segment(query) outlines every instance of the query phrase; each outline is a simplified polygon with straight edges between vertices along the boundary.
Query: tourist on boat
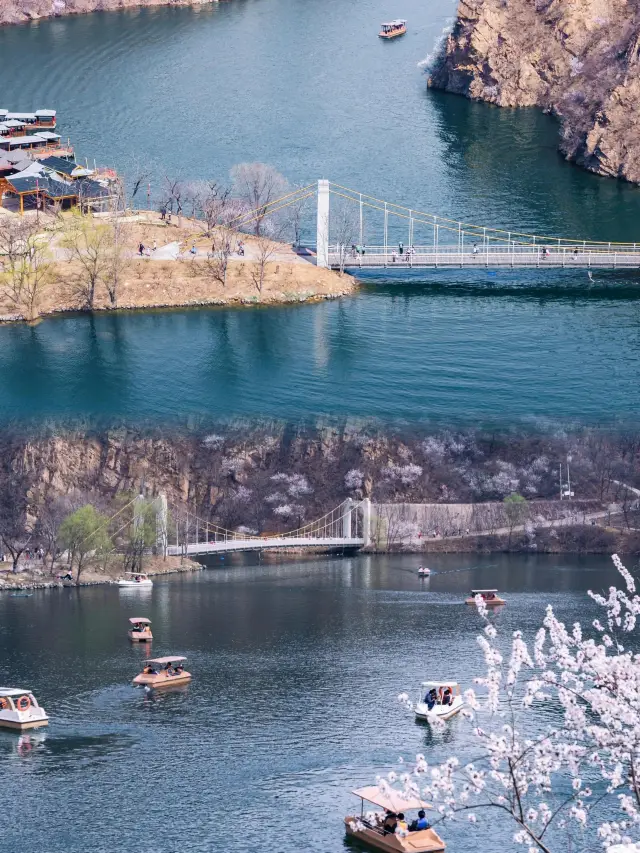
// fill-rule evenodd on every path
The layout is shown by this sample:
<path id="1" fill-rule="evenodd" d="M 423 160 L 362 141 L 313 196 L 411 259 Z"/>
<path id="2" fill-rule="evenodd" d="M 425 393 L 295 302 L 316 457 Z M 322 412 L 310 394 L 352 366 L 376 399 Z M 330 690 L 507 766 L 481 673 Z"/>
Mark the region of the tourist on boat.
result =
<path id="1" fill-rule="evenodd" d="M 427 704 L 428 710 L 431 711 L 435 705 L 437 700 L 437 694 L 435 688 L 432 688 L 425 697 L 425 704 Z"/>
<path id="2" fill-rule="evenodd" d="M 447 706 L 452 704 L 452 692 L 450 688 L 445 688 L 443 692 L 442 698 L 441 702 L 443 706 Z"/>
<path id="3" fill-rule="evenodd" d="M 408 824 L 405 819 L 404 813 L 399 813 L 396 828 L 394 833 L 400 837 L 408 836 L 409 830 Z"/>
<path id="4" fill-rule="evenodd" d="M 175 667 L 174 668 L 174 674 L 177 675 L 181 674 L 183 672 L 184 668 L 182 664 L 183 663 L 177 663 Z"/>
<path id="5" fill-rule="evenodd" d="M 397 824 L 397 817 L 395 813 L 387 811 L 383 824 L 383 834 L 394 834 Z"/>
<path id="6" fill-rule="evenodd" d="M 425 830 L 430 828 L 430 824 L 427 818 L 423 809 L 418 810 L 418 817 L 411 824 L 409 828 L 410 832 Z"/>

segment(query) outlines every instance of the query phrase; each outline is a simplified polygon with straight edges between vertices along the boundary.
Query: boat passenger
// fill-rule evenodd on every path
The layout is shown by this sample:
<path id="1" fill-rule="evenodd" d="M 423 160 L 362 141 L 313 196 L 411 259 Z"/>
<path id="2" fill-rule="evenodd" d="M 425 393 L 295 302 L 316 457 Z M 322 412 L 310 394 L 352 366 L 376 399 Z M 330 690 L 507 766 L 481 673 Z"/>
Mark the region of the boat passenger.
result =
<path id="1" fill-rule="evenodd" d="M 412 832 L 425 830 L 430 828 L 430 823 L 426 817 L 425 812 L 422 808 L 418 813 L 418 818 L 413 821 L 408 829 Z"/>
<path id="2" fill-rule="evenodd" d="M 409 831 L 409 827 L 405 819 L 404 813 L 399 813 L 396 827 L 395 834 L 401 837 L 408 835 Z"/>
<path id="3" fill-rule="evenodd" d="M 184 668 L 182 664 L 181 663 L 177 663 L 174 669 L 174 674 L 177 675 L 181 674 L 184 670 Z"/>
<path id="4" fill-rule="evenodd" d="M 436 703 L 437 699 L 437 695 L 436 690 L 432 688 L 425 697 L 425 702 L 428 706 L 428 710 L 431 711 L 434 707 Z"/>
<path id="5" fill-rule="evenodd" d="M 442 700 L 442 706 L 448 706 L 452 704 L 452 692 L 450 688 L 446 688 L 443 693 Z"/>
<path id="6" fill-rule="evenodd" d="M 397 824 L 397 815 L 393 812 L 387 811 L 383 824 L 383 834 L 394 834 Z"/>

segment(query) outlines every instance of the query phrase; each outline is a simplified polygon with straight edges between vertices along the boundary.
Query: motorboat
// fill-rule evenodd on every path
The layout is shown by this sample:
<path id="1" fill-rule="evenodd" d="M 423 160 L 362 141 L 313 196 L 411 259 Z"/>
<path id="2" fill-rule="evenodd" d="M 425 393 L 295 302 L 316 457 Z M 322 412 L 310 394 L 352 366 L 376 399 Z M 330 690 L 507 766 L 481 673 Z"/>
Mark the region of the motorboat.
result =
<path id="1" fill-rule="evenodd" d="M 392 39 L 405 34 L 407 30 L 406 26 L 407 22 L 406 20 L 399 19 L 381 24 L 381 29 L 379 33 L 379 37 L 385 39 Z"/>
<path id="2" fill-rule="evenodd" d="M 184 669 L 183 663 L 187 658 L 180 656 L 167 656 L 158 658 L 145 660 L 143 671 L 132 680 L 135 684 L 147 686 L 153 689 L 159 689 L 174 685 L 185 684 L 191 680 L 191 674 Z"/>
<path id="3" fill-rule="evenodd" d="M 459 713 L 464 705 L 459 685 L 452 681 L 422 681 L 420 696 L 415 705 L 415 713 L 416 719 L 428 722 L 441 721 L 447 721 Z"/>
<path id="4" fill-rule="evenodd" d="M 14 688 L 0 688 L 0 726 L 20 731 L 48 725 L 49 718 L 44 709 L 29 690 Z"/>
<path id="5" fill-rule="evenodd" d="M 153 583 L 147 574 L 141 573 L 125 572 L 126 578 L 118 578 L 117 583 L 118 587 L 141 588 L 149 588 L 153 586 Z"/>
<path id="6" fill-rule="evenodd" d="M 421 566 L 418 569 L 418 575 L 422 577 L 427 577 L 431 575 L 431 569 L 427 567 Z"/>
<path id="7" fill-rule="evenodd" d="M 129 620 L 131 626 L 128 631 L 129 639 L 133 642 L 150 642 L 154 639 L 150 627 L 151 623 L 151 620 L 145 617 L 132 617 Z"/>
<path id="8" fill-rule="evenodd" d="M 370 786 L 355 790 L 351 792 L 361 800 L 360 814 L 349 815 L 344 818 L 347 835 L 371 847 L 390 853 L 433 853 L 445 850 L 445 843 L 433 828 L 404 831 L 392 830 L 387 822 L 390 818 L 393 827 L 393 818 L 403 814 L 407 820 L 411 811 L 431 809 L 430 805 L 415 797 L 406 796 L 403 792 L 388 787 Z M 370 803 L 384 810 L 381 812 L 372 811 L 365 813 L 364 802 Z"/>
<path id="9" fill-rule="evenodd" d="M 484 590 L 472 590 L 470 595 L 465 602 L 468 605 L 476 606 L 476 596 L 480 596 L 487 607 L 505 605 L 506 601 L 497 595 L 498 591 L 497 589 L 488 589 Z"/>

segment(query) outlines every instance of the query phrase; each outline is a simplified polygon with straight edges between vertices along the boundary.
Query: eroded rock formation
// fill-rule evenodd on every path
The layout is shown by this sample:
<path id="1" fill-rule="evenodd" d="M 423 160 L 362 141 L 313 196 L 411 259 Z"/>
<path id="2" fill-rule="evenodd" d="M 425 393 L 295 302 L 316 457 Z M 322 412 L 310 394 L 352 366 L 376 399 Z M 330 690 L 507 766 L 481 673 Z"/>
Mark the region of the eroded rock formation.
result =
<path id="1" fill-rule="evenodd" d="M 429 85 L 505 107 L 540 107 L 557 115 L 561 123 L 561 149 L 564 155 L 596 173 L 640 183 L 640 0 L 459 0 L 457 23 L 431 73 Z"/>

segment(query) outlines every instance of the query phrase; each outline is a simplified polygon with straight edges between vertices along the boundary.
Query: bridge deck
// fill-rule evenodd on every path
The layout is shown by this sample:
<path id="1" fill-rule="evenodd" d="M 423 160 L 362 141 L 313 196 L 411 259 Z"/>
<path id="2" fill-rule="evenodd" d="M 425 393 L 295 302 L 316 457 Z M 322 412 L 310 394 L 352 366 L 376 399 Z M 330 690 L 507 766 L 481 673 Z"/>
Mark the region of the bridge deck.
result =
<path id="1" fill-rule="evenodd" d="M 184 549 L 180 546 L 168 546 L 167 553 L 171 556 L 178 556 L 184 553 L 188 555 L 240 551 L 252 551 L 279 548 L 362 548 L 365 541 L 361 538 L 323 538 L 301 537 L 292 538 L 278 537 L 272 538 L 248 539 L 244 540 L 240 539 L 212 542 L 191 543 Z"/>
<path id="2" fill-rule="evenodd" d="M 486 248 L 480 244 L 475 252 L 472 248 L 461 251 L 456 247 L 440 247 L 436 250 L 416 248 L 412 254 L 400 253 L 389 246 L 386 251 L 379 247 L 365 248 L 365 254 L 355 254 L 350 250 L 340 251 L 335 248 L 329 251 L 329 265 L 333 268 L 340 268 L 341 264 L 348 269 L 358 268 L 363 269 L 390 268 L 396 269 L 429 268 L 443 269 L 450 268 L 475 269 L 489 268 L 588 269 L 640 269 L 640 248 L 617 251 L 613 245 L 611 249 L 580 247 L 577 252 L 573 246 L 550 246 L 545 254 L 541 246 L 491 246 Z"/>

